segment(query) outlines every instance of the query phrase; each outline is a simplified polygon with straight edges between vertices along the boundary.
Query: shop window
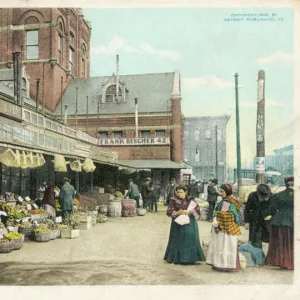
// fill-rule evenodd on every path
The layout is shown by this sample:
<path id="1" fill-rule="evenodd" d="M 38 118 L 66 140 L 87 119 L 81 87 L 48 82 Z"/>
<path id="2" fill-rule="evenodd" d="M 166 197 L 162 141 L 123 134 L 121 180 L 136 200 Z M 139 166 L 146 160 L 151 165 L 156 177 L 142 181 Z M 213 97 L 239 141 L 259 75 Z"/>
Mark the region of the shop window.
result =
<path id="1" fill-rule="evenodd" d="M 46 120 L 45 124 L 47 129 L 51 129 L 51 122 Z"/>
<path id="2" fill-rule="evenodd" d="M 26 31 L 26 58 L 27 60 L 38 59 L 39 57 L 39 31 L 37 30 L 29 30 L 31 31 Z"/>
<path id="3" fill-rule="evenodd" d="M 155 132 L 155 136 L 158 137 L 165 137 L 166 133 L 165 130 L 156 130 Z"/>
<path id="4" fill-rule="evenodd" d="M 141 137 L 150 137 L 150 130 L 141 130 Z"/>
<path id="5" fill-rule="evenodd" d="M 108 131 L 100 131 L 99 134 L 100 138 L 108 138 Z"/>
<path id="6" fill-rule="evenodd" d="M 37 115 L 35 114 L 31 114 L 31 122 L 36 125 L 37 125 Z"/>
<path id="7" fill-rule="evenodd" d="M 30 112 L 28 111 L 24 111 L 24 116 L 26 121 L 30 122 Z"/>
<path id="8" fill-rule="evenodd" d="M 116 138 L 122 138 L 123 136 L 123 131 L 113 131 L 113 137 Z"/>
<path id="9" fill-rule="evenodd" d="M 39 137 L 39 144 L 40 146 L 44 146 L 45 142 L 45 138 L 44 134 L 41 134 L 40 132 Z"/>
<path id="10" fill-rule="evenodd" d="M 43 117 L 39 116 L 38 117 L 38 125 L 40 126 L 44 126 L 44 124 Z"/>

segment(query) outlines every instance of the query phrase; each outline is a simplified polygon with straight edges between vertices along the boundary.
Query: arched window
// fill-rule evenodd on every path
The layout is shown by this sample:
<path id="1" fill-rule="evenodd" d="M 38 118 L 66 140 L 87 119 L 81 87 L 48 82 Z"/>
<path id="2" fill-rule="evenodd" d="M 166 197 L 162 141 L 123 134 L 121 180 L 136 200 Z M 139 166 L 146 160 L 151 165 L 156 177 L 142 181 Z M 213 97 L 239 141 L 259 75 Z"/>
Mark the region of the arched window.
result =
<path id="1" fill-rule="evenodd" d="M 81 46 L 81 52 L 83 57 L 86 57 L 86 45 L 83 43 Z"/>
<path id="2" fill-rule="evenodd" d="M 105 102 L 109 103 L 111 102 L 115 102 L 119 100 L 116 100 L 116 85 L 110 85 L 106 90 L 105 98 Z M 119 93 L 118 95 L 121 99 L 122 93 L 122 92 L 121 88 L 119 88 Z"/>

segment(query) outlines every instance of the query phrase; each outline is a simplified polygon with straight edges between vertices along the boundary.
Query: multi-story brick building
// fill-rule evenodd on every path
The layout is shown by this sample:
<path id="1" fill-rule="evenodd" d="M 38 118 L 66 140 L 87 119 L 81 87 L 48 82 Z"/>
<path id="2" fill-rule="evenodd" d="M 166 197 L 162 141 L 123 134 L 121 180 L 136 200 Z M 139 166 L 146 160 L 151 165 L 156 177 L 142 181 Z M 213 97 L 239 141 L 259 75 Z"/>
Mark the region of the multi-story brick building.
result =
<path id="1" fill-rule="evenodd" d="M 167 184 L 170 177 L 175 176 L 179 179 L 179 170 L 184 167 L 182 163 L 183 147 L 183 118 L 181 111 L 180 76 L 179 72 L 172 73 L 148 74 L 98 77 L 83 79 L 73 79 L 63 96 L 62 103 L 63 109 L 60 104 L 55 112 L 58 116 L 63 111 L 63 115 L 68 114 L 67 121 L 70 126 L 77 128 L 97 138 L 101 146 L 119 153 L 118 164 L 138 169 L 152 170 L 151 177 Z M 120 90 L 116 95 L 117 85 Z"/>
<path id="2" fill-rule="evenodd" d="M 60 100 L 61 96 L 73 78 L 85 78 L 89 76 L 90 63 L 89 58 L 91 27 L 89 22 L 84 19 L 81 9 L 71 8 L 2 8 L 0 11 L 0 69 L 13 68 L 12 53 L 20 51 L 22 64 L 30 80 L 23 79 L 22 84 L 29 86 L 29 93 L 32 98 L 36 99 L 36 90 L 37 80 L 39 80 L 39 93 L 38 102 L 44 103 L 45 107 L 52 111 L 55 109 Z"/>
<path id="3" fill-rule="evenodd" d="M 216 176 L 221 183 L 225 181 L 226 175 L 226 127 L 230 117 L 228 116 L 217 116 L 215 117 L 186 117 L 184 123 L 184 157 L 186 162 L 193 166 L 193 172 L 196 177 L 200 179 L 208 179 Z"/>

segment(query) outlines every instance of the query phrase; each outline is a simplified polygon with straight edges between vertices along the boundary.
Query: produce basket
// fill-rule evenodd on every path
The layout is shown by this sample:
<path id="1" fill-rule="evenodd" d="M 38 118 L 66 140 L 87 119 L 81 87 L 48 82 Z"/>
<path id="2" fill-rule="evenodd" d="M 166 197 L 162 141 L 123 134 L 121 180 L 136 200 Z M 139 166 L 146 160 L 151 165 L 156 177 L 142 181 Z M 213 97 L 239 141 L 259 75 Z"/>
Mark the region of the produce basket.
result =
<path id="1" fill-rule="evenodd" d="M 34 232 L 34 237 L 35 241 L 40 242 L 48 242 L 51 238 L 52 231 L 48 231 L 50 232 Z"/>
<path id="2" fill-rule="evenodd" d="M 31 227 L 22 227 L 20 226 L 18 230 L 18 232 L 22 234 L 26 237 L 28 237 L 32 236 L 32 234 L 34 229 L 31 225 Z"/>
<path id="3" fill-rule="evenodd" d="M 10 253 L 13 249 L 14 251 L 14 244 L 13 246 L 12 242 L 9 242 L 9 241 L 5 243 L 0 243 L 0 253 Z"/>
<path id="4" fill-rule="evenodd" d="M 59 230 L 55 229 L 50 232 L 51 233 L 50 236 L 50 240 L 53 240 L 57 238 L 58 234 L 57 230 L 58 231 Z"/>
<path id="5" fill-rule="evenodd" d="M 13 246 L 13 250 L 18 250 L 22 248 L 24 241 L 24 237 L 23 237 L 19 239 L 14 239 L 10 241 L 12 242 L 10 242 Z"/>

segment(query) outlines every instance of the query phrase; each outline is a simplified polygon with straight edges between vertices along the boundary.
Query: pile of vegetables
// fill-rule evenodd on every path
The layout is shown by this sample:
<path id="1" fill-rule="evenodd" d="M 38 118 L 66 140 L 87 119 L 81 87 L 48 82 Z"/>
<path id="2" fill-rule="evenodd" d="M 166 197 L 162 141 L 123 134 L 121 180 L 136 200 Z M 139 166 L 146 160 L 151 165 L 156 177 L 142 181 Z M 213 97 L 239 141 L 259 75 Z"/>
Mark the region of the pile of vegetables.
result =
<path id="1" fill-rule="evenodd" d="M 100 223 L 104 223 L 108 221 L 106 220 L 108 220 L 106 216 L 102 214 L 98 214 L 97 217 L 97 222 Z"/>
<path id="2" fill-rule="evenodd" d="M 11 232 L 4 234 L 4 238 L 9 239 L 7 240 L 12 240 L 19 239 L 24 237 L 24 235 L 16 232 Z"/>
<path id="3" fill-rule="evenodd" d="M 27 228 L 32 227 L 33 224 L 32 223 L 25 221 L 27 222 L 23 222 L 23 223 L 19 225 L 20 227 Z"/>
<path id="4" fill-rule="evenodd" d="M 47 213 L 47 211 L 43 209 L 38 209 L 34 210 L 29 210 L 28 213 L 31 214 L 43 214 Z"/>
<path id="5" fill-rule="evenodd" d="M 33 230 L 36 232 L 48 232 L 53 231 L 49 228 L 44 226 L 40 226 L 36 228 Z"/>
<path id="6" fill-rule="evenodd" d="M 49 219 L 42 219 L 44 220 L 40 220 L 39 223 L 40 224 L 48 225 L 53 226 L 55 224 L 54 221 L 53 221 Z"/>
<path id="7" fill-rule="evenodd" d="M 0 210 L 4 211 L 10 216 L 15 219 L 21 219 L 29 215 L 27 213 L 26 211 L 19 211 L 14 208 L 10 205 L 3 203 L 0 202 Z"/>

